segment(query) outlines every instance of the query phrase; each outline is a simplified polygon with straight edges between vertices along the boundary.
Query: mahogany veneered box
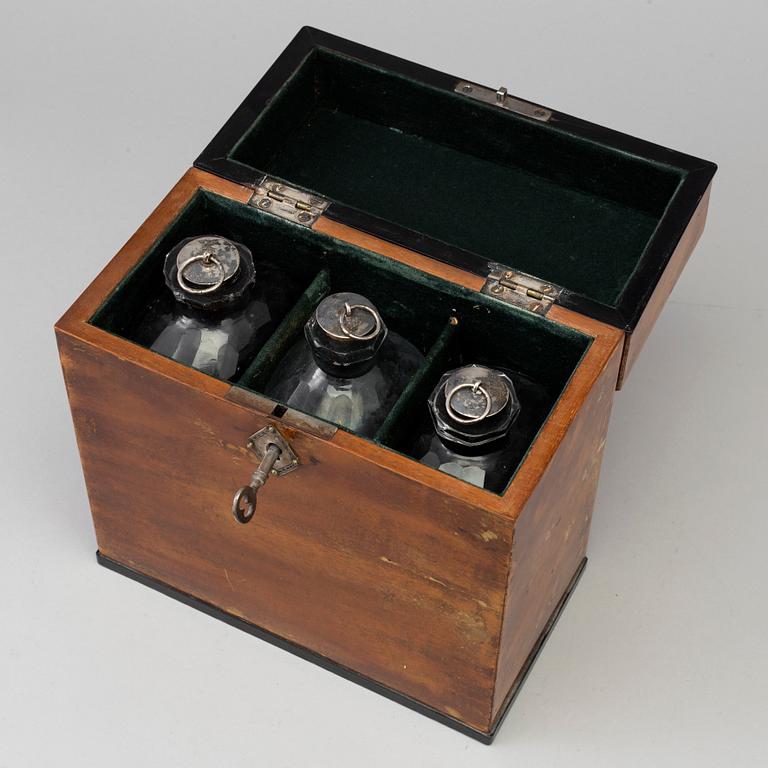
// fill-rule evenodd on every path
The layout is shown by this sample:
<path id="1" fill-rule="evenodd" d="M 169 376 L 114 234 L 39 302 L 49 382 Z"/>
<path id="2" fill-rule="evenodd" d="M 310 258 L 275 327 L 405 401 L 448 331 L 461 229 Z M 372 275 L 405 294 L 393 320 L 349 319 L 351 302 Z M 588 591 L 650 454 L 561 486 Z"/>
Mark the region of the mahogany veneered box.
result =
<path id="1" fill-rule="evenodd" d="M 583 569 L 590 523 L 611 405 L 703 229 L 714 165 L 412 63 L 304 27 L 188 171 L 55 327 L 96 531 L 99 562 L 482 740 L 490 741 Z M 257 261 L 280 269 L 295 290 L 295 305 L 237 381 L 221 381 L 132 342 L 125 328 L 138 309 L 164 290 L 163 257 L 182 238 L 214 232 L 248 245 Z M 355 290 L 374 301 L 388 325 L 418 346 L 426 359 L 372 440 L 265 397 L 265 380 L 324 294 Z M 509 367 L 541 384 L 548 397 L 536 414 L 535 437 L 504 491 L 495 494 L 421 464 L 407 452 L 412 430 L 424 419 L 426 398 L 443 371 L 467 361 Z M 231 513 L 233 492 L 246 483 L 260 459 L 248 446 L 249 437 L 268 425 L 277 430 L 299 458 L 296 470 L 266 482 L 252 523 L 240 526 Z"/>

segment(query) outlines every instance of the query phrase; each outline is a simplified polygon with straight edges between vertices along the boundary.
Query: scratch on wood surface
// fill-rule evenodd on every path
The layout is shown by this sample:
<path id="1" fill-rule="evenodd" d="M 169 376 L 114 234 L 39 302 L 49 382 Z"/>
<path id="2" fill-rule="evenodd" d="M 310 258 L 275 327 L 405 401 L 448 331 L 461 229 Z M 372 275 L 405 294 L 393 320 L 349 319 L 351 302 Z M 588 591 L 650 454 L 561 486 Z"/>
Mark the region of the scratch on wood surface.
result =
<path id="1" fill-rule="evenodd" d="M 428 574 L 422 574 L 412 569 L 407 568 L 383 555 L 378 558 L 383 562 L 405 570 L 417 576 L 438 584 L 446 588 L 450 588 L 447 583 Z M 484 601 L 469 594 L 468 597 L 484 609 L 488 609 L 489 605 Z"/>
<path id="2" fill-rule="evenodd" d="M 205 433 L 205 436 L 218 442 L 218 435 L 215 429 L 206 421 L 200 418 L 194 418 L 192 421 L 195 426 Z"/>
<path id="3" fill-rule="evenodd" d="M 226 568 L 224 568 L 224 573 L 227 581 L 232 591 L 235 592 L 234 586 L 233 585 L 230 579 L 228 572 Z"/>
<path id="4" fill-rule="evenodd" d="M 408 572 L 416 576 L 433 582 L 447 588 L 448 586 L 446 583 L 428 574 L 423 574 L 410 568 L 408 568 L 382 555 L 379 559 L 384 562 L 407 571 Z"/>

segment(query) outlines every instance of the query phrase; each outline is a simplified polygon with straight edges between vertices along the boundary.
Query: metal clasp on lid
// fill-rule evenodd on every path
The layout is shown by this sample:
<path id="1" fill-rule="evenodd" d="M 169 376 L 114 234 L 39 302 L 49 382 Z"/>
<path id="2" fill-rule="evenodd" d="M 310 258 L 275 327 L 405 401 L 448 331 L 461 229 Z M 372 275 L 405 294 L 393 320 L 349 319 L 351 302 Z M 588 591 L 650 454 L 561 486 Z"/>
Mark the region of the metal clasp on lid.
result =
<path id="1" fill-rule="evenodd" d="M 507 110 L 541 122 L 548 122 L 552 117 L 552 111 L 540 106 L 509 95 L 505 86 L 495 89 L 462 80 L 459 80 L 454 87 L 454 92 L 459 93 L 475 100 Z"/>
<path id="2" fill-rule="evenodd" d="M 264 211 L 305 226 L 311 226 L 322 213 L 328 208 L 330 201 L 309 192 L 285 184 L 273 178 L 265 176 L 258 185 L 249 201 L 250 205 Z"/>
<path id="3" fill-rule="evenodd" d="M 489 263 L 489 273 L 481 290 L 482 293 L 537 314 L 546 315 L 552 305 L 562 292 L 562 288 L 522 272 L 510 269 L 504 265 L 496 263 Z"/>

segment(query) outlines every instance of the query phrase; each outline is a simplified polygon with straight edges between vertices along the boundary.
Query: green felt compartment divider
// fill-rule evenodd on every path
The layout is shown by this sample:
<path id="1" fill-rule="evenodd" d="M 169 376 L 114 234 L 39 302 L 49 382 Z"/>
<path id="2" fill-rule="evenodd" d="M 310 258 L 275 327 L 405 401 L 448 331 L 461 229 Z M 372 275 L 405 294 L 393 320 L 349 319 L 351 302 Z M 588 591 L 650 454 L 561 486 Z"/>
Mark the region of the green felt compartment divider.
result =
<path id="1" fill-rule="evenodd" d="M 457 319 L 452 317 L 426 355 L 424 362 L 401 394 L 387 417 L 374 436 L 374 441 L 385 446 L 390 446 L 402 432 L 404 424 L 411 424 L 413 416 L 421 409 L 425 409 L 429 390 L 437 373 L 442 371 L 448 348 L 456 330 Z"/>
<path id="2" fill-rule="evenodd" d="M 263 390 L 276 366 L 299 337 L 307 320 L 317 305 L 330 292 L 330 272 L 322 268 L 258 353 L 252 362 L 235 383 L 240 386 L 255 390 Z"/>

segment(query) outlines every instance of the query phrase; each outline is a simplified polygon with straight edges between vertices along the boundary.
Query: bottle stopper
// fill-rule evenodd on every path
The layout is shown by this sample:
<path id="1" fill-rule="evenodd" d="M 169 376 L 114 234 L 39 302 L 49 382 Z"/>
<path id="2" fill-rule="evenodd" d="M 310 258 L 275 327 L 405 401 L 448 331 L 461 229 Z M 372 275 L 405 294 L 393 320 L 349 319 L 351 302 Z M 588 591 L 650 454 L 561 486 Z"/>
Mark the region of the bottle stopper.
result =
<path id="1" fill-rule="evenodd" d="M 428 400 L 429 409 L 436 431 L 440 437 L 460 445 L 469 446 L 486 445 L 505 436 L 519 414 L 520 406 L 512 381 L 506 373 L 484 366 L 472 364 L 444 373 Z"/>
<path id="2" fill-rule="evenodd" d="M 206 309 L 216 309 L 237 301 L 254 282 L 255 272 L 252 254 L 246 246 L 216 235 L 185 238 L 166 255 L 164 270 L 166 283 L 178 300 L 191 305 Z"/>
<path id="3" fill-rule="evenodd" d="M 350 376 L 359 375 L 371 367 L 388 331 L 375 305 L 364 296 L 349 291 L 329 295 L 319 303 L 305 327 L 305 334 L 318 364 L 323 369 L 336 375 Z"/>

